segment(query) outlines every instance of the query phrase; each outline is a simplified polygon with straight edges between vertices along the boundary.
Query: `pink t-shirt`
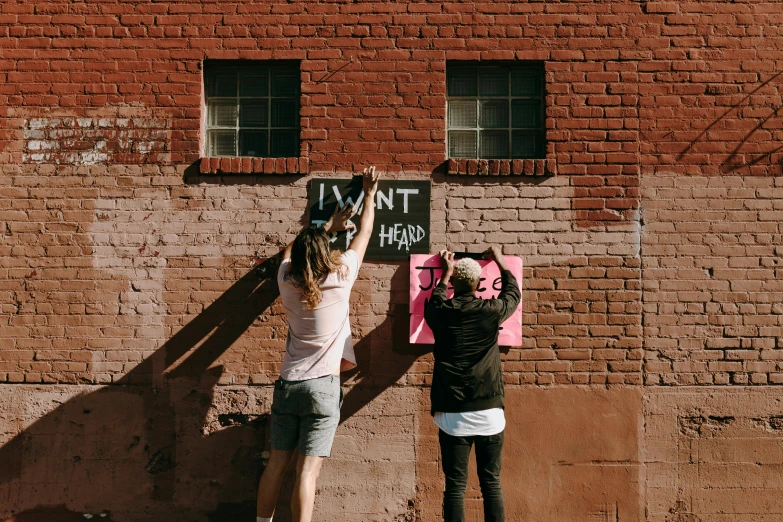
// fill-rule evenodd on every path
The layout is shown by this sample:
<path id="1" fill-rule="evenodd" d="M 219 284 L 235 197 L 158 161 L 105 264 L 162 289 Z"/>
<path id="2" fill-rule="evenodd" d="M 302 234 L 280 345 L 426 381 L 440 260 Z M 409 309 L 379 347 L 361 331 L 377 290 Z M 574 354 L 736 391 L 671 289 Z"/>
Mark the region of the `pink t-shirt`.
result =
<path id="1" fill-rule="evenodd" d="M 325 277 L 321 284 L 322 300 L 314 309 L 308 308 L 304 300 L 302 290 L 296 287 L 286 276 L 290 267 L 290 260 L 286 260 L 281 263 L 278 273 L 278 282 L 283 305 L 286 310 L 289 326 L 286 348 L 281 370 L 281 378 L 293 381 L 311 379 L 334 374 L 350 369 L 356 366 L 349 319 L 349 300 L 351 288 L 358 274 L 359 260 L 355 251 L 349 249 L 340 256 L 341 267 Z"/>

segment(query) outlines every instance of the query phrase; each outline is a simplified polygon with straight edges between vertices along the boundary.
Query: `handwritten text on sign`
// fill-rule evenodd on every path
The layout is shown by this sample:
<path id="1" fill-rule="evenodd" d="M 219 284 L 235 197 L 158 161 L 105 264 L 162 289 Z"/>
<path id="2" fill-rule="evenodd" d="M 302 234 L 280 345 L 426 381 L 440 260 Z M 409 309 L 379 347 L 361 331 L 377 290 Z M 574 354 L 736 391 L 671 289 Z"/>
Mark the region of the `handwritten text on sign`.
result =
<path id="1" fill-rule="evenodd" d="M 366 259 L 387 260 L 407 260 L 409 254 L 429 252 L 430 208 L 430 181 L 392 180 L 381 180 L 376 195 L 376 212 L 373 232 L 366 254 Z M 324 179 L 316 178 L 312 180 L 309 193 L 310 217 L 312 224 L 320 225 L 326 222 L 332 214 L 337 204 L 341 208 L 347 204 L 353 204 L 360 210 L 352 220 L 358 227 L 365 204 L 361 178 L 357 176 L 351 179 Z M 343 250 L 347 249 L 357 230 L 342 233 L 332 240 L 334 247 Z"/>
<path id="2" fill-rule="evenodd" d="M 442 276 L 440 255 L 411 255 L 410 260 L 410 343 L 429 344 L 434 343 L 434 337 L 424 318 L 424 311 L 433 291 L 438 284 Z M 495 262 L 486 260 L 477 260 L 482 267 L 480 284 L 476 296 L 486 299 L 496 298 L 502 287 L 499 268 Z M 511 317 L 502 324 L 499 336 L 499 346 L 520 346 L 522 342 L 522 305 L 521 300 L 519 305 Z M 521 289 L 522 283 L 522 259 L 518 257 L 504 256 L 507 265 L 516 278 Z M 450 299 L 453 295 L 453 288 L 449 286 L 447 295 Z"/>

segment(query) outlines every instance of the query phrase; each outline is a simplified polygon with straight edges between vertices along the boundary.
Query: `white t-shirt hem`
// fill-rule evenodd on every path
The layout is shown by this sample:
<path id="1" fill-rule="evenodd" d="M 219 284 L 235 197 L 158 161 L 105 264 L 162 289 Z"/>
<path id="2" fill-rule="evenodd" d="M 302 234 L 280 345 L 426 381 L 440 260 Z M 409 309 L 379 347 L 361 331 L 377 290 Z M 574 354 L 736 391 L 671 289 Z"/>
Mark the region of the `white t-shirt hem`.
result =
<path id="1" fill-rule="evenodd" d="M 442 431 L 451 436 L 489 436 L 498 434 L 504 430 L 506 424 L 504 412 L 503 408 L 493 408 L 491 409 L 469 412 L 436 412 L 433 418 L 435 423 Z"/>

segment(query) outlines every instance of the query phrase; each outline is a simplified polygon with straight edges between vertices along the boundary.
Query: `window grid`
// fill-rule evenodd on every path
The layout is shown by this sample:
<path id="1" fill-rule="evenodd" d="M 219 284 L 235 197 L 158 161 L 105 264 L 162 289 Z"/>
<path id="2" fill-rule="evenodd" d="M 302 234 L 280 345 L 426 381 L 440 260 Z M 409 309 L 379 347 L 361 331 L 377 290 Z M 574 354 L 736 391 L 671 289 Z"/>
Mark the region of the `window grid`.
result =
<path id="1" fill-rule="evenodd" d="M 226 156 L 217 152 L 213 138 L 216 134 L 228 131 L 233 131 L 233 153 L 227 156 L 239 157 L 275 157 L 299 155 L 299 93 L 298 85 L 294 96 L 275 96 L 273 86 L 274 72 L 282 70 L 295 74 L 298 83 L 299 69 L 296 65 L 225 65 L 205 66 L 207 79 L 206 83 L 207 127 L 207 157 Z M 242 126 L 243 115 L 242 106 L 242 102 L 266 101 L 266 125 Z M 273 108 L 275 100 L 288 100 L 294 103 L 295 116 L 291 126 L 273 126 Z M 243 131 L 247 133 L 256 131 L 266 133 L 266 150 L 266 154 L 242 154 L 242 141 Z M 243 93 L 243 74 L 254 73 L 259 76 L 266 76 L 266 95 L 254 96 Z M 288 154 L 273 154 L 273 131 L 289 131 L 296 134 L 295 143 Z M 229 72 L 232 72 L 236 83 L 235 96 L 215 96 L 210 93 L 218 77 L 227 77 Z M 234 125 L 212 124 L 214 108 L 222 104 L 234 106 Z M 219 118 L 214 113 L 214 120 Z"/>
<path id="2" fill-rule="evenodd" d="M 447 70 L 447 154 L 449 158 L 458 159 L 515 159 L 542 158 L 544 154 L 545 108 L 544 99 L 545 91 L 543 67 L 538 65 L 532 66 L 467 64 L 451 66 L 455 69 L 473 69 L 476 83 L 477 96 L 453 96 L 448 93 L 448 82 L 449 74 Z M 507 83 L 507 96 L 483 95 L 481 91 L 481 81 L 480 74 L 482 69 L 486 70 L 492 68 L 500 68 L 505 69 Z M 498 100 L 506 100 L 508 111 L 507 125 L 500 127 L 483 127 L 482 122 L 482 103 L 490 102 Z M 485 156 L 482 145 L 482 135 L 493 131 L 505 131 L 508 136 L 508 153 L 506 158 Z M 521 127 L 513 120 L 513 102 L 518 100 L 528 100 L 538 102 L 537 126 Z M 452 131 L 467 131 L 474 132 L 476 136 L 476 153 L 472 156 L 452 156 L 451 141 Z M 476 126 L 469 126 L 453 125 L 451 115 L 451 103 L 456 102 L 475 102 L 476 118 Z M 528 72 L 537 76 L 538 88 L 539 95 L 513 95 L 513 70 Z M 530 155 L 514 155 L 513 140 L 515 132 L 528 134 L 534 136 L 536 140 L 536 145 L 534 153 Z"/>

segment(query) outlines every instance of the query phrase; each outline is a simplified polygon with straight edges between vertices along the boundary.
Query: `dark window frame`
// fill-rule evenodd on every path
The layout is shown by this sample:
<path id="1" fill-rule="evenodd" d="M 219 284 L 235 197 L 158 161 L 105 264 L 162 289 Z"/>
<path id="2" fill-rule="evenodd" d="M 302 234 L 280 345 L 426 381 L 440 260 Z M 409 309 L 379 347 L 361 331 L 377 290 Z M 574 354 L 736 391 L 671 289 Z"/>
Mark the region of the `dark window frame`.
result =
<path id="1" fill-rule="evenodd" d="M 300 62 L 293 60 L 208 60 L 204 62 L 203 72 L 205 113 L 205 153 L 207 157 L 296 157 L 300 156 L 301 110 L 300 96 L 301 90 Z M 217 136 L 221 135 L 227 138 L 233 131 L 233 154 L 228 154 L 217 145 Z M 283 124 L 277 120 L 280 112 L 285 112 L 287 106 L 288 116 L 295 115 Z M 219 105 L 228 110 L 222 115 L 218 110 Z M 261 108 L 261 112 L 251 113 L 251 108 Z M 231 85 L 231 75 L 235 78 L 235 86 Z M 253 79 L 258 82 L 250 88 Z M 285 92 L 281 93 L 282 85 L 286 87 Z M 221 85 L 220 78 L 226 83 Z M 227 95 L 233 89 L 233 95 Z M 257 141 L 250 142 L 251 137 Z"/>
<path id="2" fill-rule="evenodd" d="M 546 155 L 546 84 L 544 63 L 539 61 L 448 61 L 446 65 L 446 96 L 447 100 L 446 115 L 446 154 L 448 159 L 544 159 Z M 506 126 L 497 127 L 484 127 L 482 108 L 494 101 L 505 101 L 508 113 Z M 508 84 L 504 95 L 482 94 L 481 71 L 496 72 L 504 70 Z M 484 154 L 482 136 L 494 131 L 506 132 L 508 136 L 507 154 L 498 155 Z M 476 104 L 475 125 L 454 125 L 451 107 L 454 102 L 472 102 Z M 457 73 L 474 70 L 476 91 L 474 95 L 452 95 L 452 80 Z M 538 102 L 535 125 L 523 125 L 513 118 L 514 101 L 519 103 L 528 102 Z M 452 133 L 470 132 L 475 134 L 475 155 L 455 155 L 452 140 Z M 536 92 L 532 94 L 515 94 L 513 79 L 516 74 L 536 76 L 537 81 L 531 84 L 536 86 Z M 514 150 L 514 136 L 519 136 L 518 143 L 524 143 L 523 136 L 533 137 L 535 145 L 531 154 L 520 154 Z"/>

